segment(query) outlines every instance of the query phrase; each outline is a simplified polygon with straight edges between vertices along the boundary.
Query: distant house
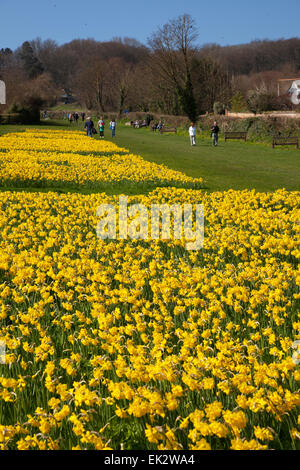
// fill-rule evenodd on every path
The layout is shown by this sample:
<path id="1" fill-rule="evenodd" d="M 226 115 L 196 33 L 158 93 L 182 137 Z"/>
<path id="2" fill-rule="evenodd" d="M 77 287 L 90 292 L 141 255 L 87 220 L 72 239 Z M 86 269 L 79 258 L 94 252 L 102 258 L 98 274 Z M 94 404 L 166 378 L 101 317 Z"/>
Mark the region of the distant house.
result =
<path id="1" fill-rule="evenodd" d="M 62 92 L 60 99 L 60 100 L 64 102 L 64 104 L 68 104 L 74 101 L 74 99 L 72 95 L 70 90 L 66 89 L 63 89 Z"/>

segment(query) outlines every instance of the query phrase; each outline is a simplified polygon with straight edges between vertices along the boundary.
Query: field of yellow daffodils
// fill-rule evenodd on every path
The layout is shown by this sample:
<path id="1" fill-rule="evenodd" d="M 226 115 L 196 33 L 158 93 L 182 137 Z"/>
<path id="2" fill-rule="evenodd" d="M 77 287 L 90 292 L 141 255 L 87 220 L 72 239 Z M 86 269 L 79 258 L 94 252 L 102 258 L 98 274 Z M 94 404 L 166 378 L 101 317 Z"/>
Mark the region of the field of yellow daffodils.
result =
<path id="1" fill-rule="evenodd" d="M 257 193 L 253 191 L 230 191 L 209 194 L 200 190 L 174 187 L 174 181 L 186 183 L 186 177 L 161 166 L 150 164 L 107 142 L 94 140 L 79 133 L 29 132 L 0 137 L 1 159 L 1 181 L 36 178 L 68 180 L 78 175 L 77 184 L 99 178 L 153 178 L 158 181 L 168 181 L 169 187 L 158 187 L 146 195 L 128 196 L 128 204 L 205 204 L 205 235 L 203 249 L 187 251 L 184 239 L 101 239 L 97 237 L 97 208 L 102 204 L 118 205 L 119 197 L 105 194 L 1 192 L 0 208 L 0 343 L 2 347 L 0 370 L 0 449 L 196 449 L 299 449 L 300 435 L 300 377 L 298 348 L 300 341 L 299 192 Z M 70 164 L 57 165 L 65 160 Z"/>
<path id="2" fill-rule="evenodd" d="M 22 133 L 6 134 L 1 138 L 0 143 L 1 160 L 0 165 L 0 186 L 29 187 L 46 187 L 50 185 L 54 188 L 58 185 L 73 188 L 79 185 L 81 189 L 95 189 L 112 188 L 117 184 L 148 186 L 185 186 L 199 188 L 202 184 L 202 178 L 195 179 L 161 165 L 145 161 L 139 156 L 130 154 L 126 149 L 120 148 L 111 142 L 93 139 L 87 140 L 85 135 L 79 131 L 27 131 Z"/>

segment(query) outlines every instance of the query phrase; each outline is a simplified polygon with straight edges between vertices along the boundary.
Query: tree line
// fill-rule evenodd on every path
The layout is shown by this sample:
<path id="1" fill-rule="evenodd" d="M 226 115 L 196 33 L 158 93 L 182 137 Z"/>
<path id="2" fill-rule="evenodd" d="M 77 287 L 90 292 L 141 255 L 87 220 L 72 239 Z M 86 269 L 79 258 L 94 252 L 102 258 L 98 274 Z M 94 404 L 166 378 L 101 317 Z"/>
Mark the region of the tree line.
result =
<path id="1" fill-rule="evenodd" d="M 114 37 L 111 41 L 102 42 L 91 39 L 76 39 L 60 46 L 53 39 L 25 41 L 18 49 L 2 48 L 0 52 L 0 78 L 7 83 L 7 111 L 29 106 L 54 105 L 60 100 L 63 90 L 75 97 L 81 107 L 103 113 L 110 111 L 122 115 L 125 109 L 132 111 L 154 112 L 173 115 L 185 115 L 194 122 L 200 114 L 213 112 L 221 114 L 227 108 L 238 111 L 250 109 L 254 112 L 271 109 L 286 109 L 292 106 L 286 96 L 277 98 L 277 79 L 300 75 L 300 38 L 274 41 L 254 41 L 248 44 L 223 47 L 217 44 L 198 45 L 200 36 L 196 23 L 190 15 L 184 14 L 157 28 L 145 45 L 133 38 Z"/>

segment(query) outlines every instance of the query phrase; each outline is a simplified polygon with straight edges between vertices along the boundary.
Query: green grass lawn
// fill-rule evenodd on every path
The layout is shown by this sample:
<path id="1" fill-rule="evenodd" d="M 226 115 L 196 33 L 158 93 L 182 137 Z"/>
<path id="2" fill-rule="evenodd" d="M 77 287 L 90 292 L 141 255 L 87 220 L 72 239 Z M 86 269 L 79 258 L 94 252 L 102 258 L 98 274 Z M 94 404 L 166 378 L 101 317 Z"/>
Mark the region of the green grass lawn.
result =
<path id="1" fill-rule="evenodd" d="M 213 147 L 210 138 L 206 136 L 198 137 L 196 146 L 191 148 L 188 136 L 181 135 L 153 133 L 147 129 L 134 129 L 119 123 L 114 141 L 119 146 L 128 148 L 132 153 L 140 155 L 145 159 L 183 172 L 189 176 L 204 178 L 206 191 L 222 191 L 230 189 L 242 190 L 247 189 L 254 189 L 258 191 L 273 191 L 279 188 L 284 188 L 288 190 L 300 190 L 300 151 L 292 147 L 284 147 L 273 149 L 270 144 L 254 143 L 239 141 L 230 141 L 224 142 L 224 136 L 220 135 L 218 147 Z M 82 129 L 84 125 L 81 121 L 77 124 L 70 124 L 65 121 L 43 121 L 40 128 L 77 129 Z M 7 132 L 19 132 L 31 126 L 12 126 L 0 125 L 0 135 Z M 107 123 L 104 137 L 108 140 L 112 140 L 110 130 Z M 120 191 L 124 191 L 124 187 L 120 187 Z M 58 190 L 64 191 L 63 187 Z M 94 138 L 99 138 L 97 134 Z M 130 192 L 135 191 L 131 188 Z"/>
<path id="2" fill-rule="evenodd" d="M 138 154 L 150 161 L 157 163 L 163 163 L 169 167 L 183 172 L 189 176 L 205 178 L 207 191 L 222 191 L 230 189 L 254 189 L 258 191 L 273 191 L 279 188 L 285 188 L 289 190 L 300 190 L 300 150 L 290 147 L 285 147 L 272 149 L 271 144 L 254 143 L 239 141 L 230 141 L 224 142 L 224 137 L 220 135 L 218 147 L 213 147 L 210 138 L 202 136 L 198 138 L 196 147 L 191 147 L 187 136 L 153 133 L 146 129 L 135 129 L 118 126 L 115 141 L 118 145 L 129 148 L 133 153 Z M 109 131 L 106 131 L 106 138 L 111 140 Z"/>

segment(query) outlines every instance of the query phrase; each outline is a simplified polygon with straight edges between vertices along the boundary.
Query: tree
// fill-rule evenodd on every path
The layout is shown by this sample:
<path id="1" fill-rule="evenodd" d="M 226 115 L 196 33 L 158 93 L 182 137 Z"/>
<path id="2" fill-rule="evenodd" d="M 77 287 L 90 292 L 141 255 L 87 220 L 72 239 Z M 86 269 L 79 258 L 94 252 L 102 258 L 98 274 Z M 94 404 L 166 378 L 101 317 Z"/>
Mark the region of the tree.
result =
<path id="1" fill-rule="evenodd" d="M 24 64 L 24 67 L 25 71 L 30 79 L 36 78 L 38 75 L 42 74 L 44 69 L 41 63 L 35 55 L 32 47 L 28 41 L 25 41 L 22 46 L 20 53 L 20 56 Z"/>
<path id="2" fill-rule="evenodd" d="M 219 101 L 224 104 L 227 104 L 229 100 L 230 86 L 227 75 L 222 65 L 216 61 L 208 57 L 197 56 L 192 63 L 192 77 L 198 114 L 202 114 L 213 111 L 214 103 Z"/>
<path id="3" fill-rule="evenodd" d="M 248 91 L 247 96 L 247 103 L 249 110 L 256 114 L 265 111 L 270 111 L 276 109 L 277 103 L 276 96 L 267 90 L 266 86 L 262 85 L 262 86 L 256 88 Z"/>
<path id="4" fill-rule="evenodd" d="M 121 116 L 124 110 L 125 105 L 129 92 L 130 88 L 134 86 L 133 65 L 126 63 L 123 59 L 116 57 L 109 60 L 110 79 L 109 80 L 111 85 L 110 94 L 112 100 L 114 104 L 114 108 L 118 110 L 119 117 Z"/>
<path id="5" fill-rule="evenodd" d="M 225 114 L 225 108 L 224 104 L 218 101 L 216 101 L 213 106 L 213 108 L 214 114 L 218 114 L 221 115 Z"/>
<path id="6" fill-rule="evenodd" d="M 8 68 L 11 65 L 13 53 L 11 49 L 7 48 L 3 48 L 1 49 L 0 50 L 0 80 L 4 70 Z"/>
<path id="7" fill-rule="evenodd" d="M 166 24 L 155 32 L 148 41 L 148 43 L 152 51 L 152 55 L 151 66 L 161 81 L 166 83 L 173 90 L 173 94 L 178 96 L 179 102 L 183 111 L 192 121 L 196 121 L 197 117 L 197 112 L 191 76 L 191 62 L 195 52 L 194 42 L 198 35 L 196 29 L 194 21 L 189 14 L 184 14 Z"/>
<path id="8" fill-rule="evenodd" d="M 238 92 L 232 97 L 231 102 L 231 110 L 234 112 L 240 112 L 247 111 L 247 103 L 244 98 L 244 97 L 241 92 Z"/>
<path id="9" fill-rule="evenodd" d="M 230 75 L 249 75 L 253 73 L 259 73 L 264 71 L 277 70 L 282 70 L 287 64 L 295 71 L 300 69 L 300 38 L 293 38 L 289 39 L 282 39 L 275 41 L 264 40 L 262 41 L 253 41 L 250 43 L 224 47 L 214 44 L 204 45 L 200 51 L 203 56 L 209 56 L 223 64 L 228 71 Z"/>
<path id="10" fill-rule="evenodd" d="M 108 62 L 98 59 L 93 61 L 93 63 L 85 64 L 77 74 L 73 82 L 73 88 L 82 105 L 84 105 L 89 109 L 97 109 L 98 112 L 105 112 L 106 110 L 107 95 L 108 91 L 109 80 L 108 76 L 110 72 Z"/>

